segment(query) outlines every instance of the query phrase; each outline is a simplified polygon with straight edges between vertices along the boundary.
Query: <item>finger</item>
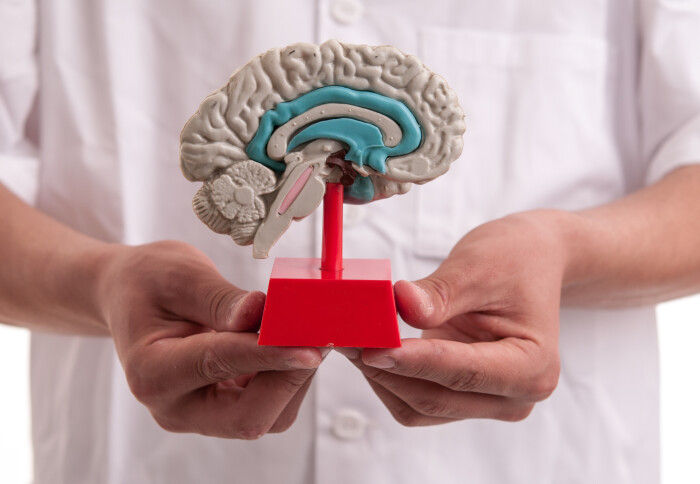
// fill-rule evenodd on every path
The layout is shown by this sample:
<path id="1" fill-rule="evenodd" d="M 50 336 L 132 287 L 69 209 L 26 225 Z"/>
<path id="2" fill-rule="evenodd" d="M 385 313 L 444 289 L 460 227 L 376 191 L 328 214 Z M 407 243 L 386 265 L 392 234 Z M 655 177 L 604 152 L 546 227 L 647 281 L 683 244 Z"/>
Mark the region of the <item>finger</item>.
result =
<path id="1" fill-rule="evenodd" d="M 559 373 L 559 363 L 556 354 L 548 356 L 544 350 L 531 341 L 514 338 L 506 338 L 493 342 L 482 342 L 467 344 L 452 341 L 435 339 L 404 339 L 402 348 L 388 349 L 365 349 L 362 355 L 362 361 L 365 365 L 384 370 L 393 374 L 430 381 L 455 391 L 483 393 L 539 401 L 550 395 L 556 386 Z"/>
<path id="2" fill-rule="evenodd" d="M 168 405 L 148 406 L 153 417 L 162 428 L 170 432 L 183 433 L 197 433 L 202 435 L 234 438 L 221 429 L 221 422 L 223 410 L 234 411 L 244 389 L 234 385 L 219 384 L 208 386 L 181 396 L 176 399 L 167 402 Z"/>
<path id="3" fill-rule="evenodd" d="M 273 425 L 269 430 L 269 433 L 278 433 L 286 431 L 293 424 L 297 417 L 300 408 L 311 384 L 313 380 L 313 374 L 296 393 L 289 402 L 279 416 Z"/>
<path id="4" fill-rule="evenodd" d="M 366 376 L 366 378 L 373 390 L 395 419 L 401 424 L 409 427 L 435 425 L 453 422 L 456 419 L 436 417 L 425 415 L 415 411 L 412 407 L 393 393 L 372 379 Z"/>
<path id="5" fill-rule="evenodd" d="M 457 315 L 468 312 L 483 310 L 485 302 L 481 285 L 474 283 L 475 276 L 473 271 L 466 267 L 464 263 L 449 257 L 432 274 L 420 280 L 411 282 L 403 280 L 395 283 L 395 294 L 398 312 L 407 323 L 422 329 L 432 328 Z"/>
<path id="6" fill-rule="evenodd" d="M 237 410 L 235 414 L 231 414 L 228 423 L 228 432 L 239 434 L 239 438 L 252 439 L 258 438 L 270 431 L 288 408 L 290 413 L 285 414 L 282 425 L 291 425 L 316 370 L 298 370 L 294 371 L 275 372 L 270 371 L 257 374 L 242 393 L 237 405 Z"/>
<path id="7" fill-rule="evenodd" d="M 292 398 L 269 431 L 271 433 L 277 433 L 285 431 L 291 426 L 296 419 L 299 410 L 305 396 L 313 380 L 313 374 Z M 328 347 L 318 347 L 321 355 L 322 359 L 326 358 L 332 349 Z"/>
<path id="8" fill-rule="evenodd" d="M 167 280 L 164 286 L 161 304 L 162 309 L 179 319 L 184 319 L 201 324 L 217 331 L 256 331 L 259 326 L 264 308 L 265 296 L 263 292 L 249 292 L 236 287 L 230 283 L 214 270 L 208 268 L 199 270 L 197 274 L 180 272 L 168 275 Z"/>
<path id="9" fill-rule="evenodd" d="M 220 382 L 220 384 L 224 384 L 228 382 L 241 388 L 245 388 L 255 375 L 255 373 L 251 373 L 249 374 L 245 374 L 223 382 Z"/>
<path id="10" fill-rule="evenodd" d="M 298 393 L 306 387 L 315 370 L 299 370 L 284 372 L 264 372 L 256 375 L 245 389 L 215 385 L 211 385 L 188 394 L 172 402 L 168 405 L 152 412 L 155 419 L 166 430 L 174 432 L 193 432 L 210 436 L 251 440 L 259 438 L 270 430 Z"/>
<path id="11" fill-rule="evenodd" d="M 436 327 L 457 314 L 467 312 L 471 309 L 456 295 L 465 296 L 465 291 L 461 291 L 455 286 L 453 281 L 443 279 L 438 276 L 432 275 L 424 279 L 412 282 L 402 280 L 395 283 L 395 294 L 397 309 L 403 320 L 412 326 L 423 329 L 427 329 Z"/>
<path id="12" fill-rule="evenodd" d="M 363 366 L 362 370 L 367 379 L 379 385 L 407 406 L 399 411 L 400 422 L 405 425 L 424 424 L 432 425 L 435 419 L 460 420 L 470 418 L 488 418 L 509 421 L 521 420 L 529 414 L 534 404 L 500 396 L 468 392 L 459 392 L 430 381 L 396 375 L 385 371 Z"/>
<path id="13" fill-rule="evenodd" d="M 435 305 L 432 296 L 415 283 L 404 280 L 400 280 L 395 283 L 394 287 L 397 310 L 404 321 L 416 327 L 424 329 L 432 327 L 442 323 L 433 323 L 433 321 L 438 321 L 443 316 L 439 315 L 435 316 Z"/>
<path id="14" fill-rule="evenodd" d="M 446 259 L 434 273 L 423 279 L 414 282 L 404 281 L 398 281 L 395 285 L 395 294 L 398 312 L 408 324 L 423 329 L 434 328 L 455 315 L 475 310 L 471 306 L 470 293 L 467 289 L 467 273 L 463 270 L 456 270 L 455 264 Z"/>
<path id="15" fill-rule="evenodd" d="M 234 379 L 239 376 L 257 372 L 273 370 L 285 371 L 303 369 L 316 369 L 322 360 L 320 352 L 316 347 L 308 348 L 261 346 L 257 345 L 257 334 L 248 333 L 208 332 L 181 338 L 161 339 L 149 345 L 133 348 L 123 360 L 127 378 L 134 394 L 145 403 L 155 403 L 159 400 L 165 400 L 214 383 Z"/>

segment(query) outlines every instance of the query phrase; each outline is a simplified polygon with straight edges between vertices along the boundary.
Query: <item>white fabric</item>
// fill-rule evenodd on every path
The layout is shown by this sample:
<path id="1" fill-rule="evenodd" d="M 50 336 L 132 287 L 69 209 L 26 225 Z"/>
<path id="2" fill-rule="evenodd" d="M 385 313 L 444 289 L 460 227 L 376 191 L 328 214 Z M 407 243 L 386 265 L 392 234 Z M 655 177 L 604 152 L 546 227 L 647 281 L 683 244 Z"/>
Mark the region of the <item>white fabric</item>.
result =
<path id="1" fill-rule="evenodd" d="M 37 63 L 34 55 L 35 33 L 35 5 L 30 2 L 20 4 L 16 2 L 0 1 L 0 181 L 7 186 L 18 196 L 30 203 L 35 202 L 37 189 L 38 163 L 36 148 L 36 130 L 31 119 L 32 109 L 35 104 L 35 94 L 37 87 Z"/>
<path id="2" fill-rule="evenodd" d="M 391 258 L 395 278 L 418 278 L 431 272 L 461 235 L 480 223 L 507 213 L 537 207 L 578 209 L 611 201 L 683 164 L 700 161 L 700 59 L 694 51 L 700 43 L 700 3 L 676 0 L 543 0 L 536 2 L 509 0 L 306 0 L 300 1 L 40 0 L 37 17 L 31 2 L 0 1 L 0 174 L 22 153 L 31 167 L 31 105 L 40 100 L 40 178 L 38 207 L 65 223 L 100 239 L 136 244 L 166 238 L 185 240 L 203 249 L 231 281 L 245 288 L 264 289 L 272 261 L 253 261 L 249 252 L 205 228 L 191 212 L 190 201 L 197 187 L 183 179 L 178 167 L 178 133 L 205 95 L 221 85 L 236 68 L 260 51 L 298 41 L 320 42 L 328 38 L 373 44 L 393 44 L 419 56 L 457 90 L 468 121 L 464 154 L 446 176 L 401 196 L 366 207 L 352 207 L 345 236 L 346 257 Z M 130 394 L 109 340 L 34 334 L 32 348 L 32 388 L 36 483 L 327 483 L 655 483 L 659 478 L 658 361 L 653 307 L 621 310 L 561 310 L 561 377 L 558 390 L 522 423 L 471 421 L 428 428 L 405 428 L 395 423 L 356 369 L 333 352 L 324 363 L 291 431 L 250 443 L 165 433 Z M 311 256 L 319 253 L 320 220 L 317 214 L 291 228 L 272 256 Z M 416 333 L 403 326 L 404 337 Z"/>

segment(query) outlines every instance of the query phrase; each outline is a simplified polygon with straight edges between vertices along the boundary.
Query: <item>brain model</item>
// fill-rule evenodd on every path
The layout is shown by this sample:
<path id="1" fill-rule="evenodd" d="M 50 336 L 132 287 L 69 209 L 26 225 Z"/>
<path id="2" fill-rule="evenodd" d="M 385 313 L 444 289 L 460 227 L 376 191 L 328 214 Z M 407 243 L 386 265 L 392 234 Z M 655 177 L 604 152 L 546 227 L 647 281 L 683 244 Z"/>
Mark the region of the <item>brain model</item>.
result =
<path id="1" fill-rule="evenodd" d="M 365 203 L 408 191 L 411 183 L 424 183 L 446 172 L 450 164 L 461 154 L 464 116 L 456 97 L 443 78 L 427 69 L 418 58 L 403 53 L 391 46 L 350 45 L 333 40 L 318 45 L 302 43 L 268 51 L 254 58 L 232 75 L 227 84 L 207 97 L 182 130 L 180 158 L 182 171 L 189 180 L 204 182 L 192 202 L 197 216 L 215 232 L 229 235 L 240 245 L 253 244 L 253 257 L 265 258 L 274 244 L 293 221 L 307 216 L 319 206 L 328 182 L 343 183 L 347 203 Z"/>

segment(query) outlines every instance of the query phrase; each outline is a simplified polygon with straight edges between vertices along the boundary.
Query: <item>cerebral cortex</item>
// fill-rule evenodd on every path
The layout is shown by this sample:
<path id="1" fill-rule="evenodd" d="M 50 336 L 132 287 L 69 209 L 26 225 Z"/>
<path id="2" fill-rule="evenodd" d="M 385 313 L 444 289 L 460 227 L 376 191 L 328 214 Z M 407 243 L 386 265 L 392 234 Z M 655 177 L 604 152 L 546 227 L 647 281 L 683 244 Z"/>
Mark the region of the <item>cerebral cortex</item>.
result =
<path id="1" fill-rule="evenodd" d="M 230 235 L 240 245 L 254 244 L 254 257 L 264 257 L 293 220 L 303 218 L 321 203 L 326 183 L 342 181 L 346 185 L 346 198 L 352 203 L 363 203 L 406 192 L 412 183 L 423 184 L 445 173 L 461 152 L 465 128 L 464 115 L 456 96 L 442 77 L 429 70 L 417 57 L 404 54 L 393 46 L 351 45 L 332 40 L 319 45 L 300 43 L 270 50 L 254 58 L 233 74 L 226 85 L 209 95 L 185 126 L 181 134 L 180 162 L 183 173 L 188 180 L 205 182 L 192 203 L 200 219 L 216 232 Z M 344 155 L 345 163 L 325 163 L 331 154 Z"/>

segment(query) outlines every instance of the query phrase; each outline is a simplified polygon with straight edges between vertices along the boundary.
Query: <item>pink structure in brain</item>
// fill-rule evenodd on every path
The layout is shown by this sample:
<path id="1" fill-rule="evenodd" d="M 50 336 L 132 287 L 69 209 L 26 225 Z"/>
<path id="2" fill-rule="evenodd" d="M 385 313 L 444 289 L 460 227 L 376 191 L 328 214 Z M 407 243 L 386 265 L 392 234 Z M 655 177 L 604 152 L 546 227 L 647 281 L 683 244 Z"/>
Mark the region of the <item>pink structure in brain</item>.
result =
<path id="1" fill-rule="evenodd" d="M 309 215 L 322 201 L 327 181 L 346 185 L 346 198 L 352 203 L 363 203 L 406 192 L 412 183 L 422 184 L 446 172 L 450 164 L 461 154 L 464 117 L 455 94 L 441 77 L 429 70 L 416 57 L 407 55 L 390 46 L 349 45 L 332 40 L 319 45 L 296 44 L 280 49 L 273 49 L 251 60 L 231 77 L 227 84 L 207 97 L 182 130 L 180 160 L 183 173 L 189 180 L 205 182 L 193 200 L 194 209 L 199 218 L 217 233 L 228 234 L 240 245 L 253 244 L 253 256 L 263 259 L 292 221 Z"/>

